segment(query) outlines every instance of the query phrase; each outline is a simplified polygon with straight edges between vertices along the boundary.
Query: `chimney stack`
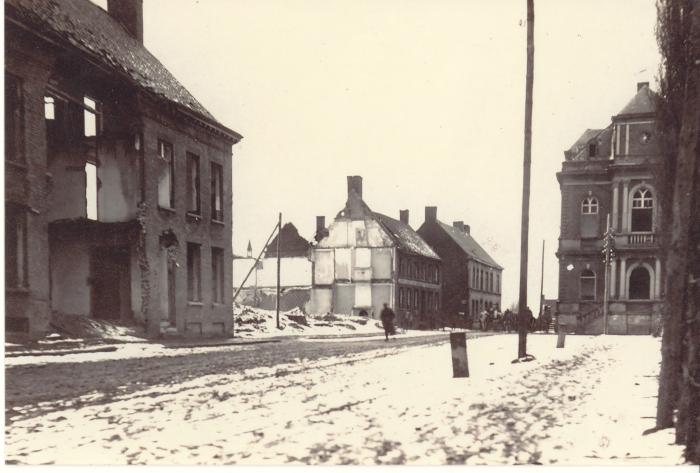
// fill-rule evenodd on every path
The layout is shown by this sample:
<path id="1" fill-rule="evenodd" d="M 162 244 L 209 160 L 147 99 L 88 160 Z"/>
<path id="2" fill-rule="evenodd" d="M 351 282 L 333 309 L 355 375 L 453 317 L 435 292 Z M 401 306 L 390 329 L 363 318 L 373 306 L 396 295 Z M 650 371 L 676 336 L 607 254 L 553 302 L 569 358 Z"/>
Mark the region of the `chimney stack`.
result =
<path id="1" fill-rule="evenodd" d="M 454 221 L 453 223 L 453 227 L 463 233 L 465 233 L 464 222 L 462 221 Z"/>
<path id="2" fill-rule="evenodd" d="M 407 210 L 400 210 L 400 221 L 405 224 L 408 225 L 409 225 L 409 210 L 405 209 Z"/>
<path id="3" fill-rule="evenodd" d="M 143 44 L 143 0 L 108 0 L 107 10 L 109 15 L 116 21 L 122 25 L 136 40 Z"/>
<path id="4" fill-rule="evenodd" d="M 362 176 L 347 176 L 348 194 L 349 198 L 352 190 L 362 199 Z"/>
<path id="5" fill-rule="evenodd" d="M 637 85 L 637 92 L 638 92 L 644 87 L 649 87 L 649 82 L 638 82 Z"/>
<path id="6" fill-rule="evenodd" d="M 470 234 L 470 226 L 465 224 L 464 227 L 464 231 L 466 234 Z"/>
<path id="7" fill-rule="evenodd" d="M 426 206 L 425 209 L 425 222 L 429 223 L 433 223 L 437 222 L 437 207 L 431 206 Z"/>
<path id="8" fill-rule="evenodd" d="M 325 226 L 325 216 L 316 216 L 316 230 L 314 238 L 318 243 L 326 236 L 328 236 L 328 232 Z"/>

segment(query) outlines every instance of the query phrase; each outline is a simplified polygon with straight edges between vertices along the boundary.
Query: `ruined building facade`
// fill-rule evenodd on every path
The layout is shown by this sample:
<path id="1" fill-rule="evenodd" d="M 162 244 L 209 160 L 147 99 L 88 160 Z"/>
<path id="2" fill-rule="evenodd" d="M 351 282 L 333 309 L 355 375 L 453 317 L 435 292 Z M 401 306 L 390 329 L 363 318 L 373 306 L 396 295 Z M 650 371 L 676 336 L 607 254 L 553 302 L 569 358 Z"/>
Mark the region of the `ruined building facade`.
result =
<path id="1" fill-rule="evenodd" d="M 557 255 L 559 260 L 559 323 L 586 333 L 604 333 L 603 306 L 607 279 L 608 305 L 607 334 L 648 334 L 658 329 L 664 296 L 662 284 L 664 268 L 659 240 L 661 203 L 654 175 L 660 156 L 656 120 L 655 95 L 646 83 L 640 83 L 633 98 L 605 129 L 588 129 L 565 154 L 562 170 L 557 175 L 562 195 L 561 230 Z M 612 231 L 609 243 L 614 248 L 606 276 L 603 249 L 608 214 Z"/>
<path id="2" fill-rule="evenodd" d="M 6 325 L 8 334 L 39 336 L 47 330 L 51 311 L 146 325 L 151 336 L 166 334 L 214 335 L 231 333 L 232 147 L 242 136 L 220 124 L 143 46 L 143 13 L 141 0 L 109 0 L 108 12 L 86 0 L 7 0 L 5 4 L 6 256 Z"/>
<path id="3" fill-rule="evenodd" d="M 325 218 L 317 218 L 317 244 L 311 253 L 314 266 L 311 298 L 308 308 L 310 312 L 319 313 L 331 312 L 347 314 L 364 315 L 378 319 L 384 302 L 396 312 L 398 325 L 417 327 L 430 327 L 436 324 L 441 307 L 441 260 L 435 252 L 409 225 L 408 211 L 401 211 L 399 220 L 372 211 L 362 198 L 362 178 L 358 176 L 348 176 L 348 201 L 329 226 L 325 229 Z"/>

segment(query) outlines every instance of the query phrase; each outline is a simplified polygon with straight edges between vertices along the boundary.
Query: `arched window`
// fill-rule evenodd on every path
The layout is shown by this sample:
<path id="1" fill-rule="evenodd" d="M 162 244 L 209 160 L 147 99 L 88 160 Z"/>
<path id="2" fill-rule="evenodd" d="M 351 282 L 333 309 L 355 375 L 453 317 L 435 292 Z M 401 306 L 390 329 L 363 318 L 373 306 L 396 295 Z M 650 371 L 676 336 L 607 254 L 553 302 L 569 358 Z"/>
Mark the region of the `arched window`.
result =
<path id="1" fill-rule="evenodd" d="M 645 300 L 650 299 L 651 279 L 649 272 L 644 266 L 639 266 L 631 271 L 629 278 L 629 299 L 640 299 Z"/>
<path id="2" fill-rule="evenodd" d="M 585 215 L 598 214 L 598 202 L 597 198 L 593 197 L 588 197 L 582 201 L 581 209 L 581 213 Z"/>
<path id="3" fill-rule="evenodd" d="M 631 231 L 636 232 L 648 232 L 652 231 L 653 221 L 653 215 L 654 199 L 651 190 L 644 188 L 635 191 L 632 198 L 631 221 Z"/>
<path id="4" fill-rule="evenodd" d="M 588 269 L 582 271 L 580 277 L 580 300 L 595 300 L 595 295 L 596 277 L 594 272 Z"/>

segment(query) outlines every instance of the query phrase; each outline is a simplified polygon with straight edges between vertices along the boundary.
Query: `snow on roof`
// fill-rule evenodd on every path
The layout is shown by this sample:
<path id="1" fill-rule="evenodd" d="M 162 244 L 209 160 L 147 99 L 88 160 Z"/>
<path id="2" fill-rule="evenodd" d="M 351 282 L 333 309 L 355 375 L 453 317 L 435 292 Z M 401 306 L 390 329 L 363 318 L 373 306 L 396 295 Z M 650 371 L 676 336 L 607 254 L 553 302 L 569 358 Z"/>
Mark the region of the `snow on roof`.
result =
<path id="1" fill-rule="evenodd" d="M 163 64 L 104 10 L 88 0 L 6 0 L 6 17 L 26 27 L 31 31 L 62 43 L 66 43 L 98 61 L 102 65 L 127 78 L 137 86 L 159 97 L 188 109 L 209 124 L 214 126 L 236 139 L 240 139 L 240 135 L 220 124 L 163 65 Z"/>
<path id="2" fill-rule="evenodd" d="M 464 252 L 474 259 L 486 265 L 499 269 L 503 269 L 478 243 L 471 235 L 438 220 L 439 224 L 443 229 L 460 247 Z"/>

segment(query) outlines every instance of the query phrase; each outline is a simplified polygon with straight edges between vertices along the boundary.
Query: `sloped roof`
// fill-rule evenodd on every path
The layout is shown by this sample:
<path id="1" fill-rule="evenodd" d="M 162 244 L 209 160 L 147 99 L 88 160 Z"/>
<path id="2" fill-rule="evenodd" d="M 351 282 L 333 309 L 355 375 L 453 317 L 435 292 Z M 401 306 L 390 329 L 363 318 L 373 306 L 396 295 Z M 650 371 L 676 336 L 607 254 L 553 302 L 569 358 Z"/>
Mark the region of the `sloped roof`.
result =
<path id="1" fill-rule="evenodd" d="M 278 235 L 277 234 L 269 244 L 265 253 L 265 257 L 277 257 L 277 241 L 280 237 L 280 248 L 281 246 L 280 256 L 284 257 L 307 256 L 311 244 L 309 242 L 299 235 L 297 228 L 291 223 L 286 223 L 282 228 Z"/>
<path id="2" fill-rule="evenodd" d="M 649 85 L 645 85 L 640 88 L 636 94 L 618 114 L 617 116 L 626 115 L 651 114 L 655 113 L 656 109 L 656 94 L 650 90 Z"/>
<path id="3" fill-rule="evenodd" d="M 567 160 L 579 160 L 584 158 L 581 154 L 585 154 L 586 147 L 590 141 L 600 134 L 604 130 L 600 129 L 587 129 L 569 149 L 570 150 L 565 151 L 565 156 Z"/>
<path id="4" fill-rule="evenodd" d="M 474 259 L 482 263 L 499 269 L 503 269 L 476 241 L 470 234 L 463 232 L 458 229 L 439 221 L 438 222 L 442 228 L 460 247 L 465 253 Z"/>
<path id="5" fill-rule="evenodd" d="M 376 212 L 372 212 L 372 215 L 385 229 L 399 249 L 411 253 L 439 260 L 440 258 L 431 247 L 427 244 L 423 238 L 408 225 L 400 221 Z"/>
<path id="6" fill-rule="evenodd" d="M 163 64 L 104 10 L 88 0 L 5 0 L 5 11 L 7 17 L 25 26 L 32 31 L 45 36 L 60 43 L 67 43 L 95 59 L 102 65 L 118 74 L 124 76 L 137 86 L 161 98 L 185 108 L 210 124 L 215 126 L 235 138 L 240 140 L 241 136 L 219 123 L 163 65 Z"/>

